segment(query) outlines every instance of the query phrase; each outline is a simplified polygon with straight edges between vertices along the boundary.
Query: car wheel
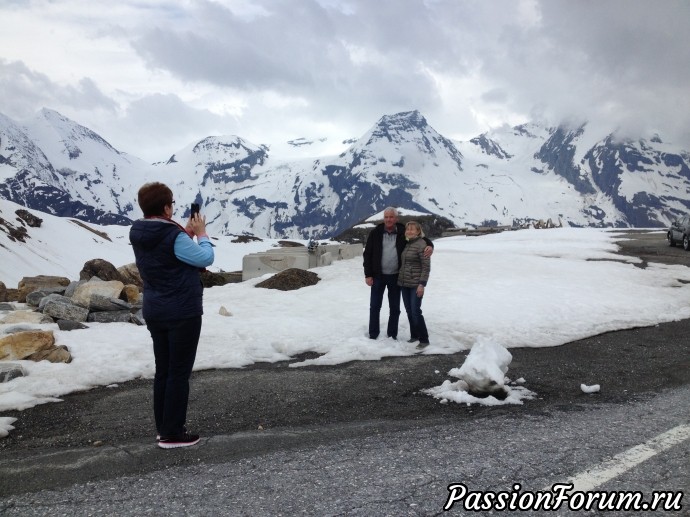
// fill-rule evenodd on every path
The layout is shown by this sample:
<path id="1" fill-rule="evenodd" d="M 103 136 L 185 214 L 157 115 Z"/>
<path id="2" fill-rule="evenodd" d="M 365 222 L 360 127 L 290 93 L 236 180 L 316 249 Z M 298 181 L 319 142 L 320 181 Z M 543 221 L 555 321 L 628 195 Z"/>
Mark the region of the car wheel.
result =
<path id="1" fill-rule="evenodd" d="M 684 235 L 683 238 L 683 248 L 685 251 L 689 251 L 690 249 L 690 238 L 686 235 Z"/>
<path id="2" fill-rule="evenodd" d="M 669 246 L 674 247 L 676 246 L 676 243 L 672 236 L 671 232 L 668 232 L 667 235 L 667 241 L 668 239 Z"/>

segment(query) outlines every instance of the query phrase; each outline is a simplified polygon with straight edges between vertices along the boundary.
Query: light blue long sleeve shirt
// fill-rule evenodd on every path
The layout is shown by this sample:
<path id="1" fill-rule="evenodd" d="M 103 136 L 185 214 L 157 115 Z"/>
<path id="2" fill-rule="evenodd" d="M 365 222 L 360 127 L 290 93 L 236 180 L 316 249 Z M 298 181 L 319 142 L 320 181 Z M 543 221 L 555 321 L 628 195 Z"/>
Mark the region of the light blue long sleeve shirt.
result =
<path id="1" fill-rule="evenodd" d="M 182 231 L 176 238 L 174 245 L 174 252 L 176 257 L 183 262 L 196 267 L 204 268 L 212 264 L 214 260 L 214 252 L 212 244 L 207 236 L 202 236 L 197 238 L 198 244 L 187 234 Z"/>

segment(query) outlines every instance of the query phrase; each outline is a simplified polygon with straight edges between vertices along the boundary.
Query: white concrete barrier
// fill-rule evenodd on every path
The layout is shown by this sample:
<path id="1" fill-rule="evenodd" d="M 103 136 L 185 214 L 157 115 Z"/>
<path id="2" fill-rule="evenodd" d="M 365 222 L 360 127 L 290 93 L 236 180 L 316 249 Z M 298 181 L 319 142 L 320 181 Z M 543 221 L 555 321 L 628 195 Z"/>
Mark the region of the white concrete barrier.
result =
<path id="1" fill-rule="evenodd" d="M 272 273 L 276 273 L 291 268 L 308 269 L 330 265 L 333 261 L 362 257 L 363 244 L 328 244 L 316 246 L 312 251 L 305 247 L 296 247 L 280 248 L 263 252 L 243 256 L 242 281 Z"/>

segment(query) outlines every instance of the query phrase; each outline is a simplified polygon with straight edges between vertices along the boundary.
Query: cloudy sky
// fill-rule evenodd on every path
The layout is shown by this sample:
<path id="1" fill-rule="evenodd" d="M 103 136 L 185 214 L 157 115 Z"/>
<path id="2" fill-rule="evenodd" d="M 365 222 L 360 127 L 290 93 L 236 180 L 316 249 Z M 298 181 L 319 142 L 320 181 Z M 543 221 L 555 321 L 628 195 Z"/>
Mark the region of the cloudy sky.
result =
<path id="1" fill-rule="evenodd" d="M 42 107 L 52 108 L 99 133 L 118 149 L 153 162 L 209 135 L 240 135 L 255 144 L 269 144 L 277 153 L 288 139 L 325 137 L 335 153 L 341 151 L 343 139 L 362 136 L 382 115 L 418 109 L 435 129 L 448 137 L 464 141 L 496 126 L 542 120 L 551 123 L 585 120 L 634 132 L 659 131 L 664 139 L 690 149 L 690 2 L 684 0 L 397 0 L 153 0 L 0 0 L 0 112 L 19 122 L 31 117 Z"/>

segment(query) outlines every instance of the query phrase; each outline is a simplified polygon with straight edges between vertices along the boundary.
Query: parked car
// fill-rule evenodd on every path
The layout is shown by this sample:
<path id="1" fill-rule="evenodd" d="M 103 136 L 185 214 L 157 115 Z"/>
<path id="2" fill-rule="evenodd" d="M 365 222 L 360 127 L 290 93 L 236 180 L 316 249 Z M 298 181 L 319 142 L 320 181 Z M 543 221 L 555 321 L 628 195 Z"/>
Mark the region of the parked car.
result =
<path id="1" fill-rule="evenodd" d="M 682 242 L 684 250 L 690 250 L 690 215 L 686 215 L 672 223 L 667 233 L 667 238 L 670 246 L 674 246 L 678 243 Z"/>

